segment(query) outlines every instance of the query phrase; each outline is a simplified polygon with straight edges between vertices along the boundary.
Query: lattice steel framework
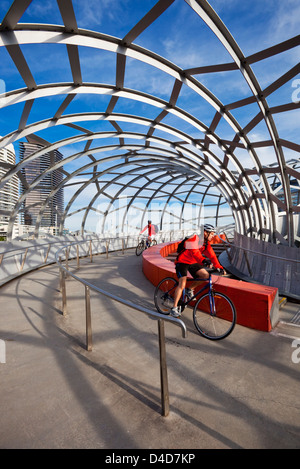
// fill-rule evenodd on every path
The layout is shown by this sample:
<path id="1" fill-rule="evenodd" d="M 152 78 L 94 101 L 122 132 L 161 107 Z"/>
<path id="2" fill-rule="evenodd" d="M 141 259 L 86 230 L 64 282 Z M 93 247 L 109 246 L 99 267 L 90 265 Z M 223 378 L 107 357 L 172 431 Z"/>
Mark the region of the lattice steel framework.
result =
<path id="1" fill-rule="evenodd" d="M 61 150 L 65 158 L 48 168 L 28 186 L 11 212 L 8 233 L 11 237 L 13 225 L 25 199 L 34 188 L 41 185 L 49 172 L 60 170 L 64 177 L 41 207 L 34 230 L 37 237 L 46 207 L 59 189 L 64 188 L 66 204 L 60 228 L 68 217 L 82 213 L 81 229 L 84 230 L 90 212 L 97 212 L 102 230 L 117 201 L 126 200 L 126 206 L 116 207 L 122 210 L 121 230 L 125 227 L 129 211 L 137 208 L 140 201 L 144 202 L 137 225 L 143 225 L 151 203 L 161 201 L 156 220 L 162 226 L 172 200 L 182 208 L 174 215 L 180 227 L 184 219 L 184 206 L 189 203 L 197 206 L 196 226 L 201 216 L 201 204 L 214 206 L 214 222 L 221 225 L 222 207 L 228 207 L 227 212 L 234 217 L 236 230 L 242 234 L 292 246 L 300 240 L 299 213 L 299 155 L 300 145 L 278 130 L 273 116 L 298 112 L 293 127 L 299 126 L 299 101 L 285 99 L 275 106 L 268 105 L 268 98 L 293 80 L 300 71 L 299 62 L 264 88 L 252 70 L 257 63 L 268 65 L 268 60 L 293 50 L 300 45 L 299 35 L 248 56 L 244 55 L 234 38 L 208 2 L 203 0 L 160 0 L 121 38 L 77 27 L 81 20 L 75 13 L 72 0 L 57 0 L 63 25 L 22 23 L 22 16 L 39 0 L 15 0 L 4 17 L 0 27 L 0 49 L 8 51 L 13 76 L 17 70 L 26 87 L 12 89 L 7 82 L 7 91 L 0 96 L 0 117 L 15 113 L 15 128 L 0 139 L 0 148 L 37 134 L 50 142 L 45 151 Z M 211 31 L 230 56 L 230 62 L 184 68 L 139 44 L 139 39 L 167 14 L 177 15 L 177 10 L 193 16 L 193 20 Z M 39 83 L 32 70 L 31 52 L 41 46 L 46 49 L 50 44 L 60 52 L 63 47 L 66 52 L 66 61 L 59 66 L 65 70 L 65 81 Z M 205 84 L 211 76 L 232 77 L 231 97 L 238 76 L 246 85 L 247 95 L 241 98 L 239 93 L 229 102 L 219 99 Z M 151 92 L 133 88 L 128 77 L 135 68 L 137 82 L 140 64 L 159 72 L 169 90 L 162 93 L 160 79 L 151 81 Z M 111 58 L 110 84 L 101 79 L 104 68 L 99 71 L 99 81 L 88 81 L 87 65 L 104 53 Z M 32 160 L 41 156 L 45 150 L 40 150 L 13 166 L 5 164 L 6 174 L 1 178 L 0 191 L 13 176 L 22 177 L 21 169 Z M 46 117 L 35 119 L 35 108 L 43 109 L 46 102 L 56 106 Z M 260 150 L 266 150 L 274 155 L 272 163 L 265 163 Z M 211 117 L 202 118 L 200 108 L 205 105 Z M 263 128 L 264 138 L 257 139 L 257 128 Z M 91 195 L 88 203 L 80 202 L 89 190 Z M 237 119 L 240 111 L 247 113 L 249 118 Z M 68 201 L 67 193 L 75 187 Z M 153 44 L 160 37 L 153 37 Z"/>

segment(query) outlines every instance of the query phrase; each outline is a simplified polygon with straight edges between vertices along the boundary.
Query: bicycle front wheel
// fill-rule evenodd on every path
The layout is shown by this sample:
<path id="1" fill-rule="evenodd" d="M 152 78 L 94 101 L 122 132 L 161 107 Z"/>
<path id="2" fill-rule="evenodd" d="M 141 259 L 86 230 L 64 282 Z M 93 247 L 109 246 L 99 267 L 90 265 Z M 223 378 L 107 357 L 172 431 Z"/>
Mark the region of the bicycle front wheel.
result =
<path id="1" fill-rule="evenodd" d="M 145 244 L 144 241 L 140 241 L 142 242 L 139 242 L 136 248 L 136 255 L 139 256 L 140 256 L 142 252 L 143 252 L 145 248 Z"/>
<path id="2" fill-rule="evenodd" d="M 226 295 L 218 292 L 212 292 L 210 296 L 209 292 L 200 298 L 195 305 L 193 315 L 194 325 L 201 336 L 211 340 L 218 340 L 223 339 L 229 335 L 234 329 L 236 321 L 236 313 L 234 305 Z"/>

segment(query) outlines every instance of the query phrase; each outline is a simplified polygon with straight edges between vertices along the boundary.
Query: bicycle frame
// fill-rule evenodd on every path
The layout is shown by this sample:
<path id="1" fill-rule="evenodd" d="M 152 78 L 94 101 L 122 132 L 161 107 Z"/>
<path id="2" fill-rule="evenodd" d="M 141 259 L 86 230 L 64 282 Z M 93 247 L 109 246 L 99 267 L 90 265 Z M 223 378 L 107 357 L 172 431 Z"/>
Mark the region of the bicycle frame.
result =
<path id="1" fill-rule="evenodd" d="M 212 278 L 212 269 L 208 270 L 208 279 L 192 278 L 187 278 L 187 282 L 193 282 L 193 287 L 198 288 L 189 300 L 186 295 L 186 288 L 182 291 L 178 306 L 180 308 L 179 315 L 183 312 L 185 308 L 190 302 L 195 303 L 192 306 L 193 312 L 193 320 L 195 327 L 200 335 L 211 340 L 218 340 L 223 339 L 229 335 L 234 329 L 236 321 L 236 311 L 231 299 L 221 292 L 216 292 L 214 286 L 215 282 Z M 160 313 L 165 315 L 172 314 L 171 308 L 174 307 L 174 296 L 175 292 L 178 287 L 178 280 L 170 276 L 161 280 L 156 287 L 154 297 L 155 306 Z M 200 281 L 205 282 L 200 287 L 196 284 Z"/>
<path id="2" fill-rule="evenodd" d="M 182 303 L 184 307 L 199 296 L 203 291 L 208 290 L 210 306 L 210 314 L 215 315 L 216 313 L 215 308 L 215 304 L 214 299 L 212 293 L 212 280 L 210 272 L 209 274 L 209 278 L 206 280 L 201 279 L 187 278 L 187 281 L 194 281 L 192 282 L 199 281 L 205 281 L 207 282 L 202 289 L 195 293 L 195 294 L 192 298 L 187 301 L 184 301 L 185 295 L 185 289 L 184 289 L 182 294 L 183 298 Z"/>
<path id="3" fill-rule="evenodd" d="M 157 242 L 155 238 L 148 239 L 150 238 L 148 237 L 141 237 L 143 238 L 139 241 L 137 246 L 136 247 L 136 254 L 137 256 L 141 255 L 143 251 L 157 244 Z"/>
<path id="4" fill-rule="evenodd" d="M 228 296 L 221 292 L 215 291 L 214 285 L 216 281 L 212 279 L 212 275 L 213 269 L 207 270 L 208 274 L 208 279 L 194 278 L 187 278 L 186 280 L 193 283 L 193 287 L 198 288 L 189 300 L 186 294 L 186 285 L 181 294 L 178 304 L 179 309 L 178 314 L 179 316 L 190 302 L 195 303 L 191 306 L 193 310 L 193 322 L 199 334 L 207 339 L 214 340 L 220 340 L 225 338 L 233 331 L 236 321 L 236 311 L 234 305 Z M 174 294 L 178 287 L 178 280 L 170 276 L 161 280 L 156 287 L 154 295 L 154 303 L 159 313 L 164 314 L 173 314 L 172 308 L 174 307 Z M 204 282 L 204 285 L 198 286 L 197 282 Z"/>

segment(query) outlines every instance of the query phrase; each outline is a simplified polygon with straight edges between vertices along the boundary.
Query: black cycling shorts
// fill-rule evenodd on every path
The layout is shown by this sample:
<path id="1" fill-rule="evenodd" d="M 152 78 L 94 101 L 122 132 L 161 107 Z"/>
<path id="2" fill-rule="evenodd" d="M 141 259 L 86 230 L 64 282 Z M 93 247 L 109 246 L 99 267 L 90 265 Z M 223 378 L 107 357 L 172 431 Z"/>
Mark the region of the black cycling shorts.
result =
<path id="1" fill-rule="evenodd" d="M 181 263 L 177 263 L 176 266 L 176 273 L 178 277 L 179 278 L 187 275 L 188 271 L 192 276 L 193 278 L 197 278 L 196 274 L 198 270 L 202 269 L 205 267 L 204 266 L 198 263 L 191 264 Z"/>

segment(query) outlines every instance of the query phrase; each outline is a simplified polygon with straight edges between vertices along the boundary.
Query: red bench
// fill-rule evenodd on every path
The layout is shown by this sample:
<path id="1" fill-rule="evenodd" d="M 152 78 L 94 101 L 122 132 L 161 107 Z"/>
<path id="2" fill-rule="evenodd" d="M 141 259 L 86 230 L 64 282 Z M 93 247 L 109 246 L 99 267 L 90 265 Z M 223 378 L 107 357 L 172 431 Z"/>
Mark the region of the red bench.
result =
<path id="1" fill-rule="evenodd" d="M 235 306 L 237 314 L 237 324 L 263 331 L 270 331 L 277 323 L 279 314 L 278 289 L 273 287 L 250 283 L 239 280 L 229 279 L 231 278 L 212 276 L 218 282 L 214 284 L 215 290 L 225 294 L 231 299 Z M 143 272 L 147 279 L 155 286 L 166 276 L 170 276 L 176 278 L 175 268 L 174 263 L 166 258 L 170 254 L 176 252 L 178 242 L 159 244 L 143 252 Z"/>

